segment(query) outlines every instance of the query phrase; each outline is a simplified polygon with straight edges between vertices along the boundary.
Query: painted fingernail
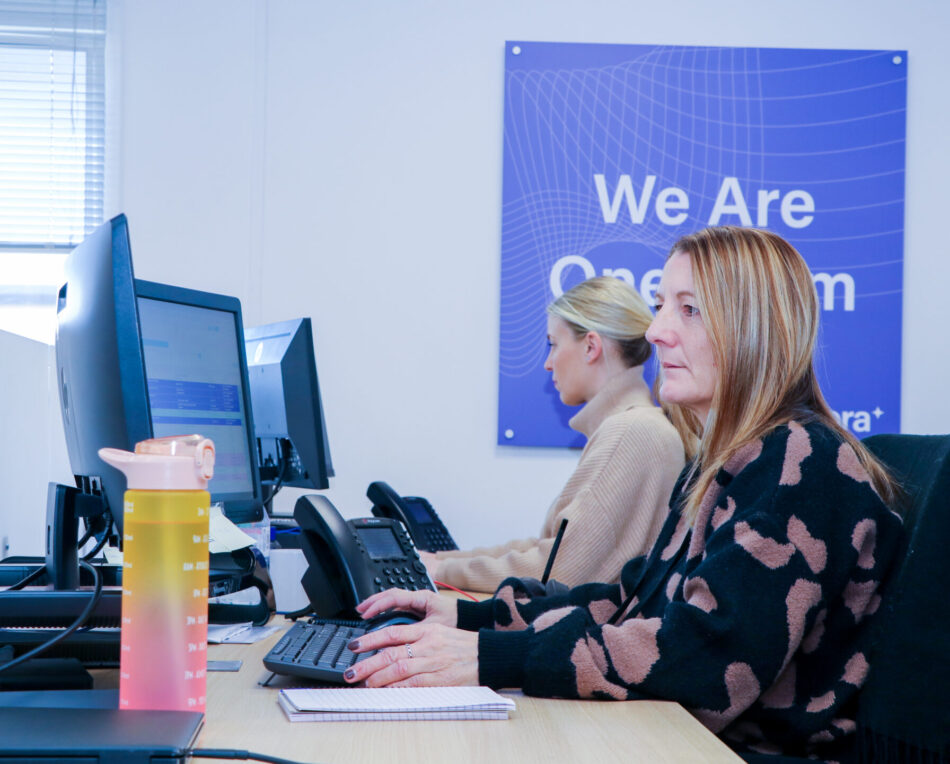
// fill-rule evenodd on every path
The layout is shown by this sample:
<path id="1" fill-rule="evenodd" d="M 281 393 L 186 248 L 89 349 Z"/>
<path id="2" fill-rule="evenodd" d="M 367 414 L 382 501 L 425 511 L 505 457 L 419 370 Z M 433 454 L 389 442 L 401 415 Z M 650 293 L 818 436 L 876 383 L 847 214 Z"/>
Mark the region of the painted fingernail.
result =
<path id="1" fill-rule="evenodd" d="M 348 650 L 352 651 L 356 651 L 360 648 L 360 643 L 358 639 L 354 639 L 349 642 L 346 646 Z"/>
<path id="2" fill-rule="evenodd" d="M 355 677 L 355 672 L 352 668 L 348 669 L 344 672 L 344 678 L 349 681 L 353 680 Z"/>

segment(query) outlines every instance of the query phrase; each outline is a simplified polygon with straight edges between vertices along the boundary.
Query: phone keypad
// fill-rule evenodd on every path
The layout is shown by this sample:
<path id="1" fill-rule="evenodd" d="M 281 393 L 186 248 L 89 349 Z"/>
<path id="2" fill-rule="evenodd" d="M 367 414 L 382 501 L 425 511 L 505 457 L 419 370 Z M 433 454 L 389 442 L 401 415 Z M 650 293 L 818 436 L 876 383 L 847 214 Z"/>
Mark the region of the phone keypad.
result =
<path id="1" fill-rule="evenodd" d="M 394 565 L 390 567 L 384 567 L 374 579 L 374 583 L 378 592 L 386 589 L 396 587 L 414 591 L 429 588 L 425 579 L 425 568 L 420 561 L 415 561 L 411 568 L 407 565 Z"/>
<path id="2" fill-rule="evenodd" d="M 428 526 L 423 529 L 425 537 L 426 550 L 431 552 L 457 550 L 458 548 L 445 529 L 437 526 Z"/>

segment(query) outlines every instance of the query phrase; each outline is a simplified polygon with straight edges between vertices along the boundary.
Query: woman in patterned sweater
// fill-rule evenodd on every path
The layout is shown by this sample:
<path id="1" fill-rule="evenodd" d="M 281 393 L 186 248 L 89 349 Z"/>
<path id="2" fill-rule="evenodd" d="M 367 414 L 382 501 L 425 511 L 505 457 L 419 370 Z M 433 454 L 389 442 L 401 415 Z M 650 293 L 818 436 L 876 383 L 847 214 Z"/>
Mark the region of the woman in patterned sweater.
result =
<path id="1" fill-rule="evenodd" d="M 370 685 L 471 684 L 523 688 L 526 693 L 552 697 L 621 699 L 656 698 L 678 701 L 738 751 L 848 759 L 853 745 L 856 695 L 868 672 L 869 618 L 879 605 L 878 586 L 894 559 L 902 529 L 893 511 L 897 489 L 879 463 L 836 422 L 818 387 L 812 361 L 818 322 L 817 298 L 809 270 L 800 255 L 779 236 L 760 230 L 726 227 L 705 230 L 677 242 L 668 258 L 657 294 L 657 314 L 647 336 L 657 348 L 661 366 L 660 395 L 695 456 L 673 492 L 670 516 L 650 554 L 626 563 L 619 585 L 587 584 L 560 596 L 531 598 L 513 578 L 502 583 L 493 599 L 480 603 L 448 602 L 432 593 L 388 591 L 367 600 L 359 608 L 366 618 L 394 606 L 426 616 L 422 623 L 392 627 L 360 637 L 358 650 L 383 648 L 379 654 L 355 665 L 348 679 Z"/>

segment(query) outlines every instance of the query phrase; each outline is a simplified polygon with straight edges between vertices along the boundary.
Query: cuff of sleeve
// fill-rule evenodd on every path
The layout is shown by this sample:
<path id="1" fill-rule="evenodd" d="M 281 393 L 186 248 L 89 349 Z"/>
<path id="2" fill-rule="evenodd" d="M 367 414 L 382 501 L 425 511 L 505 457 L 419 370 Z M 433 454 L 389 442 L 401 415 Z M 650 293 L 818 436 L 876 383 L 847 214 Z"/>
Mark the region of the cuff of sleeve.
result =
<path id="1" fill-rule="evenodd" d="M 507 688 L 519 688 L 523 686 L 524 676 L 524 667 L 532 633 L 527 631 L 492 631 L 482 629 L 479 633 L 478 650 L 479 684 L 496 689 Z"/>
<path id="2" fill-rule="evenodd" d="M 493 612 L 493 599 L 489 599 L 479 602 L 474 602 L 463 600 L 457 600 L 457 628 L 469 631 L 477 631 L 483 628 L 490 629 L 494 627 Z"/>

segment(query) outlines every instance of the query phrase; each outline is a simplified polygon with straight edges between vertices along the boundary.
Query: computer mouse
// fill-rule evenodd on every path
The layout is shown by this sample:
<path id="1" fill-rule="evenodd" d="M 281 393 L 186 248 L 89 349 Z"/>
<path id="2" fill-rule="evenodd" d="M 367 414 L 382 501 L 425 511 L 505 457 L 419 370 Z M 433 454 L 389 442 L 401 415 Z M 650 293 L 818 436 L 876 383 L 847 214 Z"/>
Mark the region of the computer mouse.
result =
<path id="1" fill-rule="evenodd" d="M 388 610 L 380 613 L 365 621 L 365 626 L 368 632 L 392 625 L 409 624 L 420 622 L 423 618 L 414 613 L 406 611 Z"/>

